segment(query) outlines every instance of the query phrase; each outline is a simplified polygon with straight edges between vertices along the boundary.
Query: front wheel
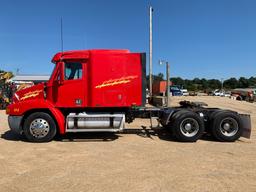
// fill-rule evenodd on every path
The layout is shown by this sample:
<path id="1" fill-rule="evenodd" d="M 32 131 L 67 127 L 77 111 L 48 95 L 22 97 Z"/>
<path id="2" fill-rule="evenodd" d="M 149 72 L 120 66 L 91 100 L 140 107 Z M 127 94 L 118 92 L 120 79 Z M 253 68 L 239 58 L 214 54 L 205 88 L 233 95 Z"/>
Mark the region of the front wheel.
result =
<path id="1" fill-rule="evenodd" d="M 178 141 L 189 142 L 195 142 L 203 135 L 204 131 L 204 123 L 200 116 L 197 114 L 191 111 L 180 111 L 175 114 L 174 115 L 171 122 L 172 124 L 173 125 L 169 128 L 173 129 L 174 136 L 175 136 Z"/>
<path id="2" fill-rule="evenodd" d="M 48 114 L 43 112 L 35 112 L 37 113 L 33 113 L 27 117 L 24 123 L 24 127 L 23 128 L 25 137 L 31 142 L 48 142 L 52 140 L 56 134 L 57 130 L 56 131 L 56 126 L 55 122 L 52 117 Z"/>

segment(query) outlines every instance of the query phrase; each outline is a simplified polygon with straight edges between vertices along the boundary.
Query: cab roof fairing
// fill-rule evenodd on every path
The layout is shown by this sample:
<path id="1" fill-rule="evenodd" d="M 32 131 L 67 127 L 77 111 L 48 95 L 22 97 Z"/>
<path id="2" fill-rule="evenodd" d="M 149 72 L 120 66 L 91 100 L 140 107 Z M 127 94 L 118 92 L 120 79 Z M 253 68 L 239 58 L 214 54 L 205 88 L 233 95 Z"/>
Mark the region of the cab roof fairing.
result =
<path id="1" fill-rule="evenodd" d="M 88 59 L 90 56 L 90 54 L 106 54 L 110 53 L 114 54 L 123 53 L 130 53 L 130 51 L 126 49 L 119 49 L 115 50 L 107 49 L 97 49 L 95 50 L 80 50 L 70 51 L 60 52 L 56 54 L 55 55 L 52 59 L 52 63 L 56 63 L 55 64 L 59 61 L 67 59 Z"/>

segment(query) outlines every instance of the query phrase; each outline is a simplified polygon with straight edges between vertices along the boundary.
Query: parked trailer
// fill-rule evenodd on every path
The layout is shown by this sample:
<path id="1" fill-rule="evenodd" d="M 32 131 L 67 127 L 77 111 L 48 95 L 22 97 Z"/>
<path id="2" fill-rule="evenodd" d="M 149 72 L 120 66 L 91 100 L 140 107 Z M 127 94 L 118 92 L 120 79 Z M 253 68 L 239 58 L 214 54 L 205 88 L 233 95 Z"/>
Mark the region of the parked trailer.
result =
<path id="1" fill-rule="evenodd" d="M 166 95 L 166 86 L 167 82 L 165 81 L 154 81 L 152 87 L 152 91 L 153 95 Z M 169 85 L 169 87 L 172 86 L 172 82 L 170 82 Z"/>
<path id="2" fill-rule="evenodd" d="M 254 102 L 256 97 L 256 88 L 238 88 L 231 91 L 231 93 L 232 96 L 235 96 L 236 100 L 244 100 L 250 102 Z"/>
<path id="3" fill-rule="evenodd" d="M 30 142 L 47 142 L 52 140 L 56 134 L 64 135 L 69 132 L 122 132 L 125 128 L 125 122 L 131 123 L 135 118 L 156 118 L 163 127 L 171 131 L 178 141 L 191 142 L 197 141 L 205 132 L 209 133 L 218 140 L 231 142 L 237 140 L 241 135 L 249 139 L 251 130 L 251 123 L 249 115 L 238 114 L 237 112 L 215 108 L 206 108 L 200 103 L 192 103 L 185 101 L 180 103 L 180 107 L 168 108 L 145 107 L 146 95 L 146 62 L 144 53 L 132 53 L 128 50 L 84 50 L 80 51 L 70 51 L 58 53 L 53 57 L 52 62 L 56 65 L 48 82 L 36 85 L 19 91 L 14 94 L 13 103 L 7 107 L 8 121 L 11 130 L 19 134 L 23 134 Z"/>

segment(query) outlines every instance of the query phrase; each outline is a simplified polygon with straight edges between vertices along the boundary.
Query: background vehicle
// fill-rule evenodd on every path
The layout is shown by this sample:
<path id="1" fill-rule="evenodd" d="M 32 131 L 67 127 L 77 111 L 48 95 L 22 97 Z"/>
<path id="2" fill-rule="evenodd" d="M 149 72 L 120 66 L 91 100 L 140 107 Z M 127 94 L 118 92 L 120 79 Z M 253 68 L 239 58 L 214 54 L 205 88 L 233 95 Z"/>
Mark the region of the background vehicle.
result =
<path id="1" fill-rule="evenodd" d="M 204 108 L 202 103 L 192 103 L 185 101 L 180 103 L 180 107 L 168 108 L 145 107 L 146 95 L 146 62 L 144 53 L 132 53 L 127 50 L 84 50 L 80 51 L 69 51 L 56 54 L 51 61 L 56 65 L 48 83 L 39 84 L 19 91 L 14 94 L 13 103 L 9 105 L 6 111 L 10 128 L 17 133 L 24 134 L 29 141 L 36 142 L 46 142 L 52 140 L 56 134 L 65 134 L 71 132 L 117 132 L 125 130 L 125 122 L 131 123 L 136 118 L 156 118 L 163 127 L 171 131 L 178 141 L 191 142 L 197 141 L 206 131 L 218 140 L 231 142 L 236 140 L 241 136 L 248 138 L 250 137 L 251 128 L 249 115 L 238 114 L 236 111 L 223 110 L 216 108 Z M 177 90 L 178 94 L 182 94 L 180 90 Z"/>
<path id="2" fill-rule="evenodd" d="M 235 89 L 231 91 L 231 95 L 232 95 L 236 97 L 236 100 L 244 100 L 250 102 L 254 102 L 256 99 L 255 100 L 256 94 L 256 88 L 239 88 Z"/>
<path id="3" fill-rule="evenodd" d="M 181 89 L 183 97 L 184 96 L 189 96 L 189 93 L 187 89 Z"/>
<path id="4" fill-rule="evenodd" d="M 183 94 L 181 90 L 176 86 L 170 86 L 170 92 L 172 96 L 182 96 Z"/>
<path id="5" fill-rule="evenodd" d="M 216 96 L 220 96 L 224 94 L 218 89 L 217 89 L 213 91 L 213 95 Z"/>
<path id="6" fill-rule="evenodd" d="M 189 96 L 189 93 L 187 89 L 186 89 L 181 85 L 179 86 L 177 86 L 180 90 L 181 91 L 183 96 Z"/>

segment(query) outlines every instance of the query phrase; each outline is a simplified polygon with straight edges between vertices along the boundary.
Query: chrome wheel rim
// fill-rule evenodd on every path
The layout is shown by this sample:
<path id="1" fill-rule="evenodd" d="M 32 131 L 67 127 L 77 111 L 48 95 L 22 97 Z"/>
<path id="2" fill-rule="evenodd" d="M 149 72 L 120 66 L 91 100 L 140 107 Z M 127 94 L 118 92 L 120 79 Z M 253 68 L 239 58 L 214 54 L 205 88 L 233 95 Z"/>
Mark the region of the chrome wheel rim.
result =
<path id="1" fill-rule="evenodd" d="M 199 124 L 196 119 L 190 118 L 186 118 L 181 122 L 180 126 L 180 130 L 183 135 L 187 137 L 192 137 L 194 136 L 199 132 L 200 128 Z"/>
<path id="2" fill-rule="evenodd" d="M 233 136 L 238 132 L 239 128 L 237 121 L 234 118 L 228 117 L 226 118 L 225 118 L 221 121 L 220 126 L 220 130 L 223 135 L 228 137 L 232 137 Z"/>
<path id="3" fill-rule="evenodd" d="M 46 136 L 49 132 L 50 128 L 49 124 L 46 120 L 41 118 L 36 118 L 38 119 L 33 120 L 30 125 L 30 128 L 29 129 L 32 136 L 36 138 L 42 138 Z"/>

